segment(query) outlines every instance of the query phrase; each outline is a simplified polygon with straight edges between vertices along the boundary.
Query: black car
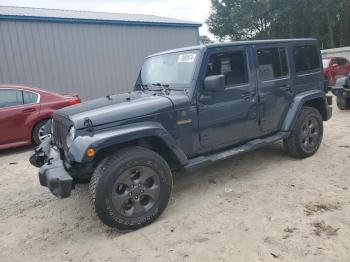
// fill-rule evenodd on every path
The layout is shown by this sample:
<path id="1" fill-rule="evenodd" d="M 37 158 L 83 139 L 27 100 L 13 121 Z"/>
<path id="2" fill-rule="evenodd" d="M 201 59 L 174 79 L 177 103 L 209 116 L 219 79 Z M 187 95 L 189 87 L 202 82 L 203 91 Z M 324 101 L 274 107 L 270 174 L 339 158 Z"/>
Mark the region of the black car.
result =
<path id="1" fill-rule="evenodd" d="M 335 86 L 332 86 L 331 88 L 332 92 L 337 98 L 337 105 L 340 110 L 349 110 L 350 108 L 350 74 L 349 76 L 340 78 L 337 80 Z"/>
<path id="2" fill-rule="evenodd" d="M 41 185 L 48 187 L 54 195 L 62 198 L 68 197 L 76 182 L 90 178 L 90 192 L 92 204 L 98 216 L 106 225 L 124 230 L 136 229 L 151 223 L 161 214 L 168 204 L 173 184 L 173 171 L 180 170 L 191 171 L 238 154 L 256 149 L 282 139 L 289 155 L 298 158 L 306 158 L 315 154 L 321 143 L 323 135 L 323 122 L 331 119 L 331 99 L 325 96 L 322 62 L 318 41 L 313 39 L 254 41 L 212 44 L 167 51 L 147 57 L 142 67 L 133 92 L 105 97 L 56 111 L 53 117 L 51 136 L 34 152 L 30 159 L 32 164 L 40 167 L 39 176 Z"/>

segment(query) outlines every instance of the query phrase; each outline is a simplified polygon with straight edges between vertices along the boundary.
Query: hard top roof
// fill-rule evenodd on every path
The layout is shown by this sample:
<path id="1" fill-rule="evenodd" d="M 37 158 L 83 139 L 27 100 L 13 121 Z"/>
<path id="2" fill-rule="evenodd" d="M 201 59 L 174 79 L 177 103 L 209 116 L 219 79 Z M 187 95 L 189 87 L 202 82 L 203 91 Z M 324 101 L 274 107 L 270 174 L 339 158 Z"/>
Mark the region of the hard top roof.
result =
<path id="1" fill-rule="evenodd" d="M 284 39 L 262 40 L 254 40 L 242 41 L 226 42 L 214 43 L 202 45 L 193 46 L 176 49 L 166 51 L 153 54 L 148 57 L 150 57 L 159 55 L 164 54 L 178 52 L 183 52 L 193 50 L 198 50 L 216 48 L 228 47 L 232 46 L 253 45 L 273 44 L 284 43 L 313 43 L 317 44 L 319 40 L 312 38 L 302 38 L 298 39 Z"/>

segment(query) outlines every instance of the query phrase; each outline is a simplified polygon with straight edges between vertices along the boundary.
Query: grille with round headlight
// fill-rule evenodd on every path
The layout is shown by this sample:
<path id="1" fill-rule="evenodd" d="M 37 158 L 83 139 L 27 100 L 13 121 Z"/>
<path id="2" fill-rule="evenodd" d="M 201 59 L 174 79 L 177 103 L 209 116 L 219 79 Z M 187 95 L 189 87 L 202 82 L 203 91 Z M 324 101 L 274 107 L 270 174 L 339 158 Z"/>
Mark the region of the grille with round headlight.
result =
<path id="1" fill-rule="evenodd" d="M 75 130 L 74 126 L 71 126 L 67 135 L 66 140 L 66 144 L 68 148 L 70 147 L 75 137 Z"/>

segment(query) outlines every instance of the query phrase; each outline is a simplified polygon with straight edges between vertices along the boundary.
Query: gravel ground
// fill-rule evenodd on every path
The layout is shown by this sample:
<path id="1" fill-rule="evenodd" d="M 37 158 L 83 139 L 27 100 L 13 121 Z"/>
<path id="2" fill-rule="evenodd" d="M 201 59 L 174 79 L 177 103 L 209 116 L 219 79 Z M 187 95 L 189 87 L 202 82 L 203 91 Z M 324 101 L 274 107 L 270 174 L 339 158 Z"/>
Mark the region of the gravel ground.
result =
<path id="1" fill-rule="evenodd" d="M 314 157 L 303 160 L 295 160 L 285 155 L 279 143 L 255 152 L 233 158 L 196 173 L 176 175 L 172 199 L 167 209 L 155 223 L 138 231 L 123 234 L 105 226 L 92 214 L 88 198 L 87 185 L 78 185 L 71 198 L 60 200 L 51 195 L 46 188 L 39 186 L 36 168 L 32 167 L 27 160 L 31 148 L 8 150 L 0 153 L 0 261 L 15 261 L 318 261 L 350 261 L 350 185 L 349 181 L 350 157 L 350 112 L 343 112 L 334 107 L 334 118 L 325 125 L 325 134 L 323 143 L 319 151 Z"/>

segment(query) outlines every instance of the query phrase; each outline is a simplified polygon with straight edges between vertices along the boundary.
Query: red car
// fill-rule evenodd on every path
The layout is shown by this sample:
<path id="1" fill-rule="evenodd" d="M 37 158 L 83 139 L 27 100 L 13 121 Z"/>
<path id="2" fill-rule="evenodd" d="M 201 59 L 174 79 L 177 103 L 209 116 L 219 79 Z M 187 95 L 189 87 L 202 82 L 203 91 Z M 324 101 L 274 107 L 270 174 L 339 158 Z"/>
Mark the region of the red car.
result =
<path id="1" fill-rule="evenodd" d="M 323 59 L 323 63 L 324 73 L 325 77 L 328 81 L 329 86 L 334 86 L 338 78 L 343 77 L 349 75 L 350 71 L 350 63 L 348 59 L 340 57 L 328 57 Z"/>
<path id="2" fill-rule="evenodd" d="M 44 125 L 51 117 L 54 111 L 61 108 L 79 103 L 80 103 L 79 97 L 71 96 L 69 97 L 38 89 L 25 86 L 15 85 L 0 85 L 0 149 L 28 145 L 32 143 L 39 144 L 45 138 Z"/>

